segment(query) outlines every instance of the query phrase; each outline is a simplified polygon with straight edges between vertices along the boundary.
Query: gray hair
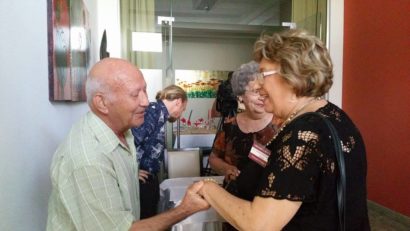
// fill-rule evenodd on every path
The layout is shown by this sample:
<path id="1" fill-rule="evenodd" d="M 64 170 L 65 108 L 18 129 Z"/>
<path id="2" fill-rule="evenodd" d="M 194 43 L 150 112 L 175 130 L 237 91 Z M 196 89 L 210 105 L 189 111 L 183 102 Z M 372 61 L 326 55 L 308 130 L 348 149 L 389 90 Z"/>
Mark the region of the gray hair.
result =
<path id="1" fill-rule="evenodd" d="M 256 61 L 251 61 L 251 62 L 244 64 L 241 65 L 240 68 L 235 71 L 234 72 L 231 79 L 231 84 L 234 96 L 240 96 L 244 94 L 247 89 L 246 88 L 249 82 L 257 79 L 257 75 L 259 71 L 259 65 Z"/>
<path id="2" fill-rule="evenodd" d="M 87 78 L 85 87 L 86 89 L 86 94 L 87 102 L 90 107 L 92 106 L 92 100 L 96 93 L 102 93 L 107 96 L 110 100 L 113 100 L 114 95 L 110 89 L 111 89 L 109 85 L 106 81 L 102 80 L 102 78 L 92 77 L 94 76 L 89 75 Z"/>

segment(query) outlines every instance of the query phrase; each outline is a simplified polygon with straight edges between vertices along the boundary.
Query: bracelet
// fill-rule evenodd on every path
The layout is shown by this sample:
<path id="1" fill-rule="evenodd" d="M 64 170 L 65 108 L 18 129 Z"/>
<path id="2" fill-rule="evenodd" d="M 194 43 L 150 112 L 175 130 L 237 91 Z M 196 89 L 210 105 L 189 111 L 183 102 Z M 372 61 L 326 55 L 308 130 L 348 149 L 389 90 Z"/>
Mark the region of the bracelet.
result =
<path id="1" fill-rule="evenodd" d="M 212 182 L 218 185 L 220 184 L 214 179 L 212 178 L 206 178 L 202 180 L 205 182 Z"/>

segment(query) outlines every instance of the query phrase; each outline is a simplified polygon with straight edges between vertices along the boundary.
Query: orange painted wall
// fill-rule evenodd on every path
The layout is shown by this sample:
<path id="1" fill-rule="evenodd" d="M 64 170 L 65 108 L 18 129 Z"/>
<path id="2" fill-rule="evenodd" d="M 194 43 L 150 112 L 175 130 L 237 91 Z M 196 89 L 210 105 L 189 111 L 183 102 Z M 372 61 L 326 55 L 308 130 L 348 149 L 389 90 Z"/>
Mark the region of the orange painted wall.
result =
<path id="1" fill-rule="evenodd" d="M 386 207 L 406 215 L 410 217 L 410 0 L 344 0 L 344 27 L 343 90 L 342 107 L 352 118 L 361 131 L 364 138 L 367 150 L 368 168 L 368 198 L 373 201 Z"/>

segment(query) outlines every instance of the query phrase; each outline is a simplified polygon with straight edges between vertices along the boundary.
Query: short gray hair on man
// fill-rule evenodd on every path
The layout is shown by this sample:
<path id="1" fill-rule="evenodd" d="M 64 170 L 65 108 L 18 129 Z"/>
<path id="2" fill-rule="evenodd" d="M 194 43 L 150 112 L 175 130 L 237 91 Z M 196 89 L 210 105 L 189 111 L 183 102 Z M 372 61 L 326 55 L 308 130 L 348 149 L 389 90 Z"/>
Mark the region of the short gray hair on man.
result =
<path id="1" fill-rule="evenodd" d="M 241 65 L 240 68 L 233 72 L 233 74 L 230 82 L 232 87 L 233 93 L 236 96 L 240 96 L 244 94 L 247 89 L 246 88 L 249 82 L 257 79 L 257 75 L 259 72 L 259 65 L 256 61 L 252 61 Z"/>
<path id="2" fill-rule="evenodd" d="M 86 94 L 87 102 L 90 107 L 92 106 L 92 100 L 96 93 L 102 93 L 108 97 L 110 98 L 114 96 L 113 95 L 110 89 L 110 86 L 105 82 L 107 81 L 103 81 L 102 78 L 99 78 L 89 75 L 86 80 L 86 84 L 85 86 L 86 90 Z"/>

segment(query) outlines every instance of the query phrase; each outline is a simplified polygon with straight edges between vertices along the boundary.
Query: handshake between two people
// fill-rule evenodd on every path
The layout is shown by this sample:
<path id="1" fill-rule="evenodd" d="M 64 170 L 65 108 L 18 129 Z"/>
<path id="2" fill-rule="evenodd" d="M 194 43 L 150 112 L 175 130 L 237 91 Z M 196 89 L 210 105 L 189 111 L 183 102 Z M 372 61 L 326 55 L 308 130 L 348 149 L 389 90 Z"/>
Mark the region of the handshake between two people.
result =
<path id="1" fill-rule="evenodd" d="M 209 209 L 210 207 L 209 203 L 205 200 L 204 195 L 202 189 L 206 182 L 210 183 L 214 183 L 218 185 L 217 181 L 211 178 L 207 178 L 200 181 L 198 181 L 192 184 L 188 187 L 182 200 L 179 206 L 184 210 L 192 214 L 200 211 Z M 146 183 L 150 175 L 149 171 L 141 170 L 140 168 L 138 177 L 139 179 L 142 183 Z"/>
<path id="2" fill-rule="evenodd" d="M 211 178 L 206 178 L 202 180 L 195 182 L 188 187 L 182 200 L 180 206 L 186 210 L 191 212 L 192 214 L 201 211 L 209 209 L 216 198 L 211 197 L 212 194 L 219 195 L 226 195 L 224 191 L 226 192 L 219 184 L 215 179 Z"/>
<path id="3" fill-rule="evenodd" d="M 180 204 L 181 208 L 184 208 L 184 210 L 189 211 L 193 214 L 194 213 L 201 211 L 206 210 L 210 208 L 210 204 L 208 203 L 204 197 L 204 195 L 203 188 L 206 183 L 210 181 L 209 179 L 205 179 L 194 183 L 188 187 L 182 200 Z M 215 183 L 217 183 L 216 180 Z"/>

